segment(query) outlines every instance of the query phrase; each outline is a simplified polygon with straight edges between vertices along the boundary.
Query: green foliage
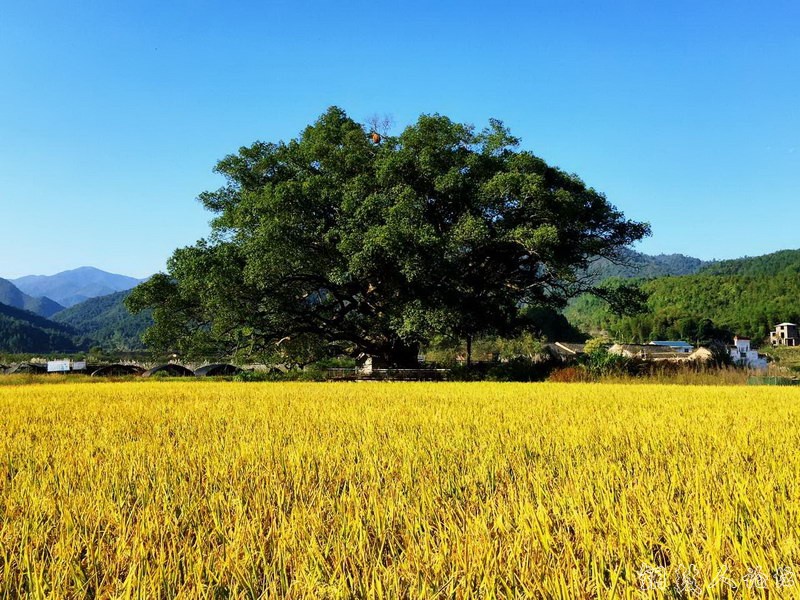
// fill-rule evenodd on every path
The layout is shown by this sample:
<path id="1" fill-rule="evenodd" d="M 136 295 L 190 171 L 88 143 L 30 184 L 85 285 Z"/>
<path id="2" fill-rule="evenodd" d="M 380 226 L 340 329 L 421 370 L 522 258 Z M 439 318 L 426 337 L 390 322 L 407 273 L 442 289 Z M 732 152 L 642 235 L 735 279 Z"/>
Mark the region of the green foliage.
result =
<path id="1" fill-rule="evenodd" d="M 611 342 L 607 337 L 603 336 L 593 338 L 587 341 L 584 347 L 584 352 L 587 354 L 602 353 L 607 351 L 607 347 Z"/>
<path id="2" fill-rule="evenodd" d="M 276 370 L 269 371 L 243 371 L 233 376 L 233 381 L 244 382 L 262 382 L 283 381 L 285 377 L 284 374 Z"/>
<path id="3" fill-rule="evenodd" d="M 681 254 L 672 254 L 648 255 L 626 249 L 620 253 L 620 260 L 612 261 L 605 258 L 597 258 L 586 271 L 600 282 L 610 278 L 635 278 L 648 279 L 665 276 L 675 276 L 695 274 L 709 264 L 699 259 Z"/>
<path id="4" fill-rule="evenodd" d="M 800 320 L 800 251 L 784 251 L 763 257 L 717 263 L 706 268 L 698 275 L 660 278 L 647 281 L 639 280 L 635 282 L 648 297 L 645 312 L 634 316 L 618 316 L 595 297 L 583 296 L 575 300 L 564 312 L 571 324 L 585 331 L 606 331 L 616 339 L 628 342 L 645 342 L 655 339 L 683 339 L 706 345 L 714 340 L 730 341 L 735 334 L 747 336 L 757 340 L 764 340 L 777 323 Z"/>
<path id="5" fill-rule="evenodd" d="M 597 378 L 612 375 L 619 375 L 628 373 L 633 370 L 634 361 L 621 355 L 609 352 L 606 346 L 607 340 L 600 338 L 596 338 L 587 342 L 585 349 L 585 353 L 581 358 L 581 366 L 587 371 L 590 376 Z"/>
<path id="6" fill-rule="evenodd" d="M 497 354 L 499 358 L 509 360 L 516 360 L 521 359 L 530 361 L 534 360 L 544 352 L 544 344 L 541 339 L 537 337 L 531 332 L 523 332 L 517 336 L 510 338 L 498 338 L 498 350 Z"/>
<path id="7" fill-rule="evenodd" d="M 231 378 L 235 381 L 246 382 L 269 382 L 292 381 L 327 381 L 327 368 L 319 365 L 312 365 L 302 369 L 295 368 L 285 371 L 274 369 L 267 371 L 244 371 Z"/>
<path id="8" fill-rule="evenodd" d="M 527 333 L 540 340 L 551 341 L 583 342 L 587 336 L 572 325 L 562 313 L 550 307 L 534 306 L 525 306 L 520 310 L 522 336 Z"/>
<path id="9" fill-rule="evenodd" d="M 24 293 L 11 282 L 7 280 L 0 278 L 0 303 L 16 308 L 25 310 L 46 318 L 50 318 L 54 314 L 63 309 L 61 305 L 47 297 L 33 297 Z"/>
<path id="10" fill-rule="evenodd" d="M 86 348 L 86 343 L 78 339 L 75 331 L 68 327 L 51 321 L 27 311 L 0 304 L 0 352 L 13 353 L 27 353 L 76 352 Z"/>
<path id="11" fill-rule="evenodd" d="M 127 351 L 143 349 L 142 334 L 153 324 L 151 312 L 146 310 L 136 315 L 131 314 L 123 302 L 129 294 L 129 290 L 91 299 L 66 309 L 53 316 L 54 321 L 67 325 L 80 333 L 92 339 L 96 345 L 107 351 Z"/>
<path id="12" fill-rule="evenodd" d="M 464 365 L 456 365 L 451 368 L 447 376 L 449 381 L 514 381 L 521 382 L 544 381 L 553 370 L 554 364 L 549 361 L 533 361 L 523 357 L 518 357 L 507 361 L 501 362 L 477 364 L 468 367 Z"/>
<path id="13" fill-rule="evenodd" d="M 777 365 L 781 367 L 785 367 L 795 371 L 800 371 L 800 347 L 791 347 L 780 346 L 766 349 L 766 352 Z"/>
<path id="14" fill-rule="evenodd" d="M 796 250 L 784 250 L 757 257 L 747 257 L 710 263 L 698 272 L 703 275 L 717 275 L 760 276 L 769 276 L 784 273 L 796 275 L 800 274 L 800 249 Z"/>
<path id="15" fill-rule="evenodd" d="M 727 345 L 719 340 L 714 340 L 707 345 L 711 353 L 711 359 L 708 364 L 714 367 L 729 367 L 736 368 L 734 362 Z"/>
<path id="16" fill-rule="evenodd" d="M 274 143 L 257 142 L 220 161 L 215 169 L 228 181 L 222 189 L 201 194 L 199 200 L 215 215 L 210 238 L 176 251 L 168 263 L 168 271 L 139 286 L 126 301 L 133 311 L 152 308 L 155 324 L 146 335 L 147 344 L 159 349 L 173 349 L 183 356 L 211 354 L 271 355 L 278 349 L 300 363 L 328 355 L 370 353 L 398 366 L 416 364 L 417 350 L 438 335 L 462 339 L 512 334 L 521 330 L 520 306 L 562 307 L 572 295 L 596 289 L 579 276 L 592 257 L 617 258 L 620 249 L 650 233 L 648 225 L 628 220 L 600 194 L 575 177 L 550 166 L 530 152 L 517 150 L 518 141 L 495 119 L 482 132 L 439 115 L 423 115 L 398 136 L 386 136 L 375 145 L 365 129 L 336 107 L 330 109 L 293 141 Z M 299 338 L 308 339 L 295 350 L 291 345 Z"/>

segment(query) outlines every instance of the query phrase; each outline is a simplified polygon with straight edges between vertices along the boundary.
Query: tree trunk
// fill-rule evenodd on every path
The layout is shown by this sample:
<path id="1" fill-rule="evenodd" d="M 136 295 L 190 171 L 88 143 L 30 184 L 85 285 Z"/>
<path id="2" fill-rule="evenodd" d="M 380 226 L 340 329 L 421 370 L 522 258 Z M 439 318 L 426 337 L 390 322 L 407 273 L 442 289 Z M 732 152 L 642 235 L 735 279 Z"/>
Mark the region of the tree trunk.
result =
<path id="1" fill-rule="evenodd" d="M 472 335 L 467 335 L 466 342 L 466 364 L 468 368 L 471 367 L 472 361 Z"/>
<path id="2" fill-rule="evenodd" d="M 392 343 L 388 344 L 381 349 L 379 355 L 385 362 L 388 367 L 395 368 L 418 368 L 419 364 L 418 360 L 419 348 L 419 344 L 408 344 L 400 340 L 394 340 Z"/>

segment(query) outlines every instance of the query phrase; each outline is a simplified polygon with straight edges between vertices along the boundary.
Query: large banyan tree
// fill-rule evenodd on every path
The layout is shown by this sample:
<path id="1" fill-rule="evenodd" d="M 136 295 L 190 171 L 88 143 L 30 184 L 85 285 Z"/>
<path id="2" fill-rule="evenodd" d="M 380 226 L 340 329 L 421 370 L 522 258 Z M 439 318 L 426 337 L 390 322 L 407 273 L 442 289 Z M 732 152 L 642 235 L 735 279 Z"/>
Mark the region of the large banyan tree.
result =
<path id="1" fill-rule="evenodd" d="M 133 311 L 152 307 L 155 323 L 144 339 L 152 347 L 176 351 L 188 356 L 214 354 L 316 356 L 321 352 L 374 355 L 398 366 L 414 364 L 419 348 L 435 336 L 454 336 L 469 340 L 475 335 L 512 333 L 519 325 L 522 306 L 562 307 L 572 296 L 589 291 L 614 302 L 624 301 L 624 289 L 599 288 L 585 275 L 588 264 L 598 256 L 617 261 L 623 248 L 649 234 L 648 225 L 628 220 L 600 193 L 520 147 L 501 122 L 493 120 L 481 131 L 439 115 L 423 115 L 398 136 L 377 135 L 333 106 L 291 142 L 256 143 L 222 159 L 215 168 L 227 184 L 216 191 L 202 193 L 198 199 L 213 215 L 211 235 L 195 245 L 175 250 L 166 270 L 136 288 L 127 301 Z"/>

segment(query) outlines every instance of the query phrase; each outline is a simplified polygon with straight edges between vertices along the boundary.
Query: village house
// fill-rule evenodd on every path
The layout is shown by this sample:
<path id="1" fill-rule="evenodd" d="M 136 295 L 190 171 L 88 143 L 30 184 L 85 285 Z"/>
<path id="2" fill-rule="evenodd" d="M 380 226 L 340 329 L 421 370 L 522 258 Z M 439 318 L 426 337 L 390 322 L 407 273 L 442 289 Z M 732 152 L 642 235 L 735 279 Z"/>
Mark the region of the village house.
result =
<path id="1" fill-rule="evenodd" d="M 710 359 L 711 354 L 707 349 L 701 348 L 695 350 L 693 346 L 685 342 L 663 342 L 659 341 L 646 344 L 626 344 L 616 343 L 608 346 L 608 353 L 616 354 L 624 357 L 650 361 L 665 361 L 680 362 L 697 360 L 705 361 Z M 551 356 L 563 362 L 569 362 L 586 353 L 584 344 L 578 344 L 559 342 L 547 345 Z"/>
<path id="2" fill-rule="evenodd" d="M 609 353 L 619 355 L 628 358 L 635 358 L 643 360 L 661 361 L 669 360 L 686 359 L 685 352 L 679 352 L 668 346 L 657 345 L 653 344 L 626 344 L 614 343 L 608 350 Z"/>
<path id="3" fill-rule="evenodd" d="M 777 325 L 775 331 L 770 333 L 770 341 L 773 346 L 792 346 L 790 347 L 800 346 L 800 332 L 798 332 L 798 325 L 791 323 L 782 323 Z"/>
<path id="4" fill-rule="evenodd" d="M 731 358 L 734 363 L 741 366 L 745 366 L 752 369 L 767 369 L 767 362 L 765 358 L 760 356 L 756 350 L 751 349 L 750 338 L 736 336 L 734 339 L 734 345 L 729 348 Z"/>
<path id="5" fill-rule="evenodd" d="M 585 354 L 585 344 L 581 343 L 554 342 L 556 343 L 548 344 L 546 348 L 551 357 L 562 362 L 569 362 L 582 355 Z"/>
<path id="6" fill-rule="evenodd" d="M 687 354 L 691 354 L 694 350 L 693 346 L 687 342 L 683 341 L 651 341 L 650 345 L 665 347 L 672 349 L 672 351 L 679 353 Z"/>

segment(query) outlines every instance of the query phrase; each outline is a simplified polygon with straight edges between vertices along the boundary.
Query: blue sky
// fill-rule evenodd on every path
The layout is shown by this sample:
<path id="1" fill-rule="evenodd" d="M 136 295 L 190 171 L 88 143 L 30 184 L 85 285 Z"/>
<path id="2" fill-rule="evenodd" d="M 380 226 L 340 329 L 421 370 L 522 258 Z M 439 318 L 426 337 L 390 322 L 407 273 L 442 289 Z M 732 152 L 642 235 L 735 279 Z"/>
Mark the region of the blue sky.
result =
<path id="1" fill-rule="evenodd" d="M 392 115 L 398 129 L 425 113 L 437 112 L 480 127 L 491 117 L 501 118 L 530 150 L 602 191 L 631 218 L 651 222 L 654 235 L 636 248 L 647 253 L 679 252 L 704 258 L 727 258 L 799 247 L 800 195 L 800 3 L 794 2 L 340 2 L 15 2 L 0 1 L 0 277 L 47 274 L 87 264 L 138 277 L 161 269 L 174 248 L 194 243 L 208 232 L 208 217 L 194 197 L 222 183 L 211 170 L 218 159 L 258 139 L 271 142 L 295 136 L 330 105 L 339 105 L 359 121 L 375 113 Z"/>

